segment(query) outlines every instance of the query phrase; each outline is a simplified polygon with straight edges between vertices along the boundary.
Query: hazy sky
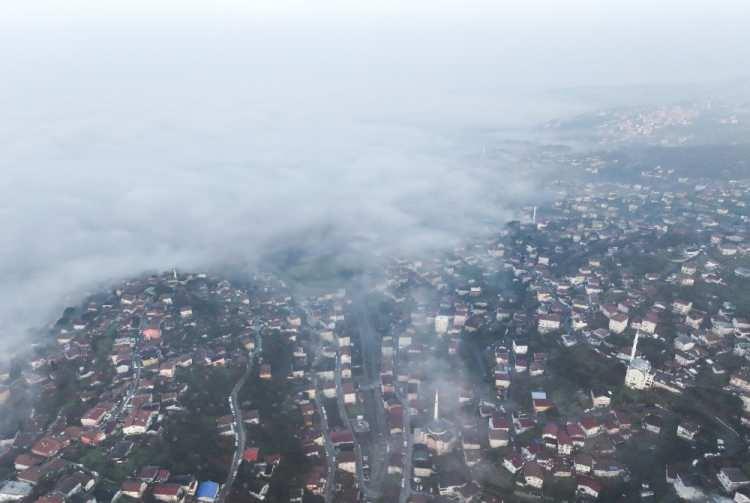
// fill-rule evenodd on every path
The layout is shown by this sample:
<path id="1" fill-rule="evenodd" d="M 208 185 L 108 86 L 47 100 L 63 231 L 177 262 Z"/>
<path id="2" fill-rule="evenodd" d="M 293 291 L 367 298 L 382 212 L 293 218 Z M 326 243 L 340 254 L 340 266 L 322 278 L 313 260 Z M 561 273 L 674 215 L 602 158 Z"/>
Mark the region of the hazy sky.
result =
<path id="1" fill-rule="evenodd" d="M 425 72 L 472 71 L 472 78 L 482 77 L 488 81 L 557 86 L 563 84 L 679 82 L 733 77 L 747 72 L 742 65 L 750 54 L 747 28 L 750 24 L 750 12 L 745 1 L 601 0 L 544 1 L 450 0 L 381 1 L 239 0 L 142 0 L 98 2 L 93 0 L 36 0 L 32 2 L 1 2 L 0 21 L 6 41 L 2 55 L 11 57 L 21 67 L 36 60 L 39 64 L 70 63 L 69 57 L 85 64 L 79 57 L 112 56 L 116 65 L 132 63 L 127 56 L 143 58 L 148 54 L 183 60 L 186 51 L 198 51 L 190 56 L 197 63 L 220 53 L 235 57 L 237 65 L 247 61 L 309 66 L 344 67 L 352 72 L 380 65 L 393 65 Z M 40 78 L 39 67 L 33 75 Z"/>
<path id="2" fill-rule="evenodd" d="M 250 260 L 270 243 L 285 239 L 304 241 L 311 229 L 331 225 L 340 236 L 377 234 L 392 251 L 450 242 L 486 218 L 506 219 L 518 198 L 536 195 L 536 180 L 513 162 L 492 156 L 480 162 L 480 153 L 497 131 L 526 126 L 593 106 L 583 93 L 562 99 L 556 89 L 573 86 L 667 83 L 683 85 L 744 77 L 750 54 L 750 11 L 743 2 L 523 1 L 358 1 L 37 0 L 0 2 L 0 226 L 0 328 L 12 335 L 49 320 L 56 309 L 99 281 L 135 274 L 146 268 L 205 267 L 228 260 Z M 618 87 L 611 94 L 626 103 L 632 91 Z"/>

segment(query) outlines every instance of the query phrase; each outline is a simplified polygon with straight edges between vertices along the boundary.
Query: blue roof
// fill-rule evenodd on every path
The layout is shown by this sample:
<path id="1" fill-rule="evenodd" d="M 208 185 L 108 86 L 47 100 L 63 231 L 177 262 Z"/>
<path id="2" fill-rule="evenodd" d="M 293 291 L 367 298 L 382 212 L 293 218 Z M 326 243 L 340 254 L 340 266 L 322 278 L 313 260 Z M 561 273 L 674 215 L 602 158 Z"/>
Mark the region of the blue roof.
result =
<path id="1" fill-rule="evenodd" d="M 218 494 L 219 490 L 219 484 L 215 482 L 211 481 L 205 481 L 201 482 L 197 490 L 196 495 L 197 498 L 202 498 L 215 499 Z"/>

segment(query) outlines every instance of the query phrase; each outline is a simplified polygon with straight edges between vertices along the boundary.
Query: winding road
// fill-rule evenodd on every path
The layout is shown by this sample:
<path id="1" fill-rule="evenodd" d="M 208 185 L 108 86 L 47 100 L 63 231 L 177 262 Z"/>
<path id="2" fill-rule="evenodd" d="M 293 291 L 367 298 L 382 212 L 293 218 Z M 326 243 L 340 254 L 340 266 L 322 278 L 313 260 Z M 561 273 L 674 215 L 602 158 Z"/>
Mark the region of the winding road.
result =
<path id="1" fill-rule="evenodd" d="M 249 359 L 245 371 L 233 388 L 228 400 L 234 421 L 235 450 L 227 479 L 221 489 L 217 499 L 218 502 L 224 502 L 227 495 L 232 487 L 244 454 L 246 442 L 246 434 L 243 422 L 242 413 L 238 401 L 238 394 L 251 374 L 254 367 L 255 359 L 255 355 L 262 353 L 262 338 L 258 332 L 256 332 L 255 339 L 256 345 L 256 349 L 248 354 Z"/>

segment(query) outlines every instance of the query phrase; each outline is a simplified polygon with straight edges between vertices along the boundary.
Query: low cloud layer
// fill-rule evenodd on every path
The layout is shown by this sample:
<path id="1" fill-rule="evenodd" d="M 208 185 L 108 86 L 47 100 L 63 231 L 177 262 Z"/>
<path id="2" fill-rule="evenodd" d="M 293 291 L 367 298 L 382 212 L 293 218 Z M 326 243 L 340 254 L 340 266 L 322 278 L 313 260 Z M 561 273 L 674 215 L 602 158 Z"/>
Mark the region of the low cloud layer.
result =
<path id="1" fill-rule="evenodd" d="M 55 15 L 30 15 L 14 8 L 4 18 L 0 41 L 0 226 L 0 337 L 19 342 L 27 329 L 53 320 L 61 306 L 78 302 L 85 291 L 148 269 L 250 266 L 265 250 L 287 243 L 316 247 L 316 239 L 358 243 L 370 251 L 407 252 L 446 246 L 479 230 L 486 222 L 510 219 L 519 202 L 536 193 L 541 168 L 521 159 L 524 151 L 509 151 L 502 138 L 523 135 L 524 127 L 587 108 L 585 103 L 560 100 L 544 89 L 574 83 L 596 83 L 604 73 L 603 52 L 584 58 L 576 43 L 592 45 L 582 30 L 538 33 L 536 12 L 452 16 L 448 3 L 430 17 L 387 11 L 372 20 L 358 15 L 327 18 L 275 15 L 268 18 L 192 15 L 174 24 L 169 17 L 132 13 L 79 15 L 89 3 L 46 1 L 34 5 Z M 543 28 L 557 24 L 553 19 L 544 19 Z M 569 36 L 570 48 L 557 43 Z"/>
<path id="2" fill-rule="evenodd" d="M 95 62 L 107 66 L 107 61 L 93 60 L 84 69 L 94 73 L 85 82 L 64 71 L 57 81 L 34 82 L 9 105 L 1 130 L 0 224 L 5 234 L 0 251 L 0 324 L 5 336 L 19 342 L 26 329 L 53 321 L 61 306 L 78 303 L 85 291 L 146 270 L 211 268 L 225 264 L 248 267 L 271 247 L 308 246 L 359 244 L 371 252 L 406 253 L 449 246 L 491 220 L 503 222 L 534 185 L 512 156 L 497 153 L 497 129 L 508 127 L 508 116 L 518 114 L 511 102 L 492 99 L 482 102 L 495 110 L 480 109 L 480 98 L 465 90 L 444 94 L 438 90 L 368 88 L 366 79 L 344 76 L 339 80 L 299 75 L 299 87 L 280 76 L 280 88 L 273 88 L 273 71 L 262 84 L 244 83 L 242 71 L 223 70 L 206 81 L 192 81 L 200 71 L 181 66 L 191 79 L 147 75 L 147 65 L 137 64 L 137 77 L 119 85 L 111 74 L 96 75 Z"/>

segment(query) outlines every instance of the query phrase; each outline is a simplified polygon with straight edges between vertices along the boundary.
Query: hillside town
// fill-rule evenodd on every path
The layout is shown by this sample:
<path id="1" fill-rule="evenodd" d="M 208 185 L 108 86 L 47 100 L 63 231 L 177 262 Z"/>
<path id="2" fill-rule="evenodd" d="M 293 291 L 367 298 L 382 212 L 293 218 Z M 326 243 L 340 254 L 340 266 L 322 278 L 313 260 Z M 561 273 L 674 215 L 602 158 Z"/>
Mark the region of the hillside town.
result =
<path id="1" fill-rule="evenodd" d="M 2 420 L 0 501 L 57 502 L 303 502 L 702 501 L 750 502 L 750 182 L 694 180 L 656 169 L 638 183 L 552 182 L 549 200 L 492 233 L 450 250 L 424 257 L 388 257 L 370 270 L 334 288 L 300 294 L 281 277 L 262 273 L 239 281 L 208 274 L 174 271 L 132 279 L 66 310 L 45 335 L 3 369 L 0 402 L 8 413 Z"/>

